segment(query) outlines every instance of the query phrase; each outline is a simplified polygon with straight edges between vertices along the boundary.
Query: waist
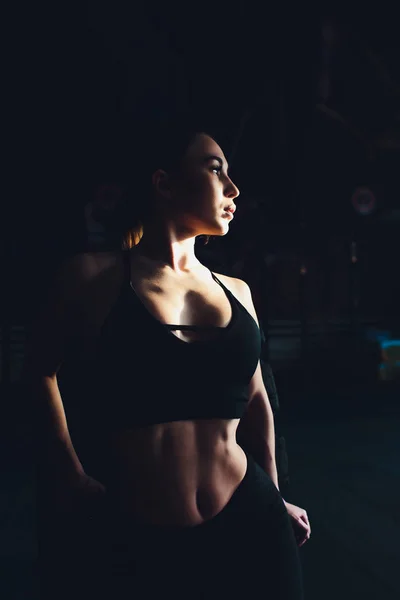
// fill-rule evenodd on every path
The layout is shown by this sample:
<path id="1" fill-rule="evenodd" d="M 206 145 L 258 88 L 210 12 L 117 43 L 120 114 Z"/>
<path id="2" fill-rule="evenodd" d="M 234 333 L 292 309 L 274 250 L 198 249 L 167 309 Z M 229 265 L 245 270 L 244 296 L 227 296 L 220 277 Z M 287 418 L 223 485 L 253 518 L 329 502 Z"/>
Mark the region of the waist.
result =
<path id="1" fill-rule="evenodd" d="M 164 424 L 120 434 L 112 441 L 113 469 L 112 481 L 106 482 L 108 499 L 118 514 L 134 522 L 162 526 L 195 526 L 214 517 L 226 504 L 245 475 L 247 462 L 246 455 L 237 443 L 235 437 L 238 421 L 211 420 L 207 422 L 180 422 Z"/>

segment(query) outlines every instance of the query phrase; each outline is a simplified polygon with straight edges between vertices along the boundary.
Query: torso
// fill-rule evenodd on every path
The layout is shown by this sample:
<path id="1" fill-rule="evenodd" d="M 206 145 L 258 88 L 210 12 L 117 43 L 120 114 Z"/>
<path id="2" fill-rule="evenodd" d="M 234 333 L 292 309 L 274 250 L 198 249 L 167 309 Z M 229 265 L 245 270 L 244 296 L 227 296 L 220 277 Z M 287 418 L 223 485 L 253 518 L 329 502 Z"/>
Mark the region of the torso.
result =
<path id="1" fill-rule="evenodd" d="M 247 465 L 246 455 L 236 441 L 236 430 L 240 419 L 179 421 L 123 431 L 113 438 L 112 447 L 118 471 L 117 488 L 113 492 L 121 510 L 135 518 L 154 524 L 185 526 L 197 525 L 213 517 L 222 510 L 244 477 Z M 131 259 L 131 284 L 147 310 L 161 323 L 224 327 L 231 321 L 232 309 L 224 290 L 212 278 L 210 271 L 200 264 L 197 271 L 178 278 L 175 274 L 164 275 L 153 270 L 132 252 Z M 120 251 L 85 255 L 84 277 L 87 282 L 86 291 L 82 296 L 81 313 L 83 317 L 81 325 L 83 358 L 89 358 L 96 349 L 102 326 L 119 295 L 124 274 Z M 175 335 L 187 343 L 217 334 L 211 332 L 173 331 L 170 335 Z M 235 279 L 216 274 L 221 281 L 241 301 Z"/>

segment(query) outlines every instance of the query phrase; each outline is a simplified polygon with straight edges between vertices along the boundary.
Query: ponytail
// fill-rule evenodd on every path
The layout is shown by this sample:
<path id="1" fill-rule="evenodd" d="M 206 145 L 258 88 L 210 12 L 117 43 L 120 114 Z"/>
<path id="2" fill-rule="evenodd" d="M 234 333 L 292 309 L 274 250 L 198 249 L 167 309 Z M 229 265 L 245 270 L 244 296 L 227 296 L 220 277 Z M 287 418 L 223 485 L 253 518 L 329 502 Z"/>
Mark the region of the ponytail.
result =
<path id="1" fill-rule="evenodd" d="M 124 250 L 130 249 L 139 244 L 140 240 L 142 239 L 144 230 L 143 224 L 140 222 L 137 226 L 127 230 L 122 237 L 122 246 Z"/>

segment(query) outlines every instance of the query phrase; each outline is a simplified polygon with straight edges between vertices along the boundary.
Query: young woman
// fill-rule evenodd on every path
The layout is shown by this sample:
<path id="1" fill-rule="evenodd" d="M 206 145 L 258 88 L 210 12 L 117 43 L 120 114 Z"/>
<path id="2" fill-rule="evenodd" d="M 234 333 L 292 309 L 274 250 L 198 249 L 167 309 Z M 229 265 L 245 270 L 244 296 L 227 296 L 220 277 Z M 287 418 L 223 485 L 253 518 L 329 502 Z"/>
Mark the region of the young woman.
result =
<path id="1" fill-rule="evenodd" d="M 244 281 L 210 272 L 198 259 L 195 252 L 196 236 L 226 236 L 238 203 L 239 191 L 229 176 L 227 161 L 219 144 L 201 129 L 176 128 L 157 145 L 157 153 L 148 172 L 149 195 L 140 216 L 140 227 L 131 233 L 125 250 L 75 256 L 60 270 L 52 297 L 33 335 L 26 363 L 26 374 L 41 399 L 41 438 L 49 459 L 48 473 L 58 482 L 52 502 L 65 521 L 57 532 L 62 538 L 78 519 L 78 506 L 92 506 L 91 532 L 97 541 L 91 549 L 75 540 L 75 550 L 68 550 L 70 556 L 86 547 L 85 562 L 96 565 L 91 573 L 93 586 L 106 572 L 110 597 L 157 598 L 172 595 L 176 598 L 264 598 L 302 599 L 302 577 L 297 545 L 301 546 L 311 535 L 306 511 L 284 501 L 279 493 L 274 453 L 274 423 L 260 368 L 260 332 L 250 290 Z M 71 351 L 87 359 L 95 375 L 91 390 L 81 403 L 90 416 L 90 434 L 96 435 L 101 477 L 92 478 L 77 456 L 70 435 L 56 377 L 60 366 Z M 104 498 L 104 507 L 95 513 L 96 497 Z"/>

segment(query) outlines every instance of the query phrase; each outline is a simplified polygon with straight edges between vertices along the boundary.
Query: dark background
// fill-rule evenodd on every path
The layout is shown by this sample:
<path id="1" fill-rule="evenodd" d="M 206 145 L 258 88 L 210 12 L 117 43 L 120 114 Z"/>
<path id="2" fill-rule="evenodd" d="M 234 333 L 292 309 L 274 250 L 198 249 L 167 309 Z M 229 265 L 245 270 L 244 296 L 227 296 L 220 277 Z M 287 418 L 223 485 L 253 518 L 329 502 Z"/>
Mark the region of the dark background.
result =
<path id="1" fill-rule="evenodd" d="M 203 259 L 229 274 L 236 261 L 246 260 L 237 274 L 249 282 L 267 337 L 274 336 L 274 321 L 300 327 L 303 352 L 314 323 L 335 328 L 340 323 L 366 337 L 371 327 L 396 336 L 399 330 L 399 201 L 400 114 L 399 51 L 395 18 L 369 9 L 308 11 L 288 5 L 265 10 L 249 5 L 239 7 L 192 7 L 190 11 L 168 5 L 90 2 L 79 11 L 24 7 L 23 16 L 14 13 L 8 68 L 6 137 L 9 150 L 6 165 L 11 184 L 4 198 L 5 220 L 4 289 L 1 299 L 2 321 L 15 327 L 29 325 L 62 258 L 85 249 L 84 206 L 91 198 L 93 185 L 134 176 L 135 164 L 127 164 L 127 156 L 140 151 L 141 141 L 156 120 L 189 108 L 218 131 L 231 165 L 231 174 L 241 191 L 235 220 L 226 239 L 211 240 Z M 358 215 L 350 200 L 358 187 L 367 187 L 376 197 L 375 209 L 367 216 Z M 9 360 L 3 361 L 3 381 L 15 378 Z M 351 263 L 352 247 L 358 262 Z"/>
<path id="2" fill-rule="evenodd" d="M 287 441 L 292 500 L 310 512 L 314 536 L 302 552 L 308 599 L 346 597 L 378 600 L 397 598 L 399 475 L 399 357 L 389 369 L 383 345 L 399 339 L 400 180 L 400 56 L 396 16 L 374 8 L 317 11 L 283 4 L 273 7 L 197 4 L 177 9 L 172 4 L 90 2 L 77 8 L 17 5 L 5 14 L 6 65 L 3 72 L 4 100 L 5 185 L 3 199 L 0 312 L 1 316 L 1 398 L 3 439 L 13 444 L 2 452 L 7 492 L 1 495 L 5 515 L 1 566 L 16 594 L 4 597 L 32 597 L 35 548 L 33 507 L 34 477 L 26 460 L 32 438 L 28 399 L 18 390 L 25 336 L 61 260 L 87 247 L 83 213 L 95 185 L 124 178 L 129 151 L 140 151 L 140 140 L 153 121 L 190 107 L 218 129 L 231 165 L 231 173 L 241 192 L 229 235 L 197 249 L 206 264 L 218 271 L 248 280 L 266 338 L 264 357 L 272 367 L 280 400 L 278 424 Z M 369 187 L 377 201 L 371 215 L 357 214 L 350 200 L 357 187 Z"/>

